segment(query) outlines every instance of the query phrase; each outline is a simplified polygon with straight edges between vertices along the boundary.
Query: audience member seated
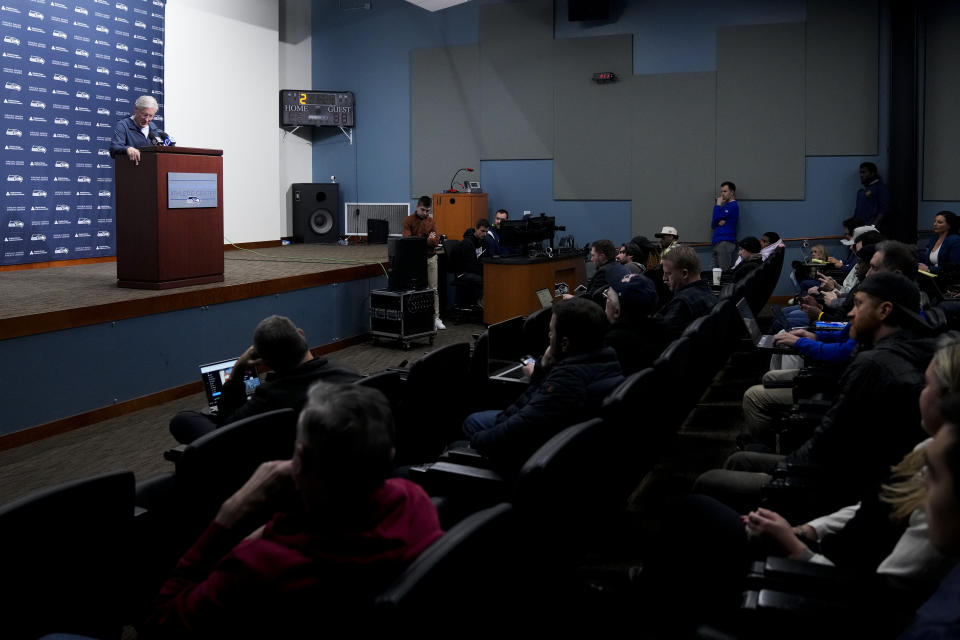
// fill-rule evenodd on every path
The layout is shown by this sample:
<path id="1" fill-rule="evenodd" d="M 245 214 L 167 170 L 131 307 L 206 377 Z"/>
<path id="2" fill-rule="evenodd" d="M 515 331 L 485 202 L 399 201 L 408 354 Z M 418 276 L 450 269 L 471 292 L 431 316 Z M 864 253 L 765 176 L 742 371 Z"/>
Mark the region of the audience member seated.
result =
<path id="1" fill-rule="evenodd" d="M 640 249 L 640 253 L 636 260 L 645 266 L 646 272 L 657 269 L 661 263 L 661 245 L 657 242 L 652 241 L 642 234 L 631 238 L 630 243 L 637 245 Z"/>
<path id="2" fill-rule="evenodd" d="M 938 273 L 944 265 L 955 265 L 960 264 L 960 235 L 956 235 L 960 227 L 960 218 L 952 211 L 941 211 L 935 217 L 933 224 L 933 230 L 936 235 L 929 241 L 920 258 L 919 268 L 924 271 Z"/>
<path id="3" fill-rule="evenodd" d="M 774 435 L 770 429 L 778 412 L 788 408 L 793 404 L 793 392 L 791 387 L 783 387 L 782 383 L 791 381 L 799 372 L 800 364 L 772 370 L 763 376 L 762 384 L 753 386 L 745 392 L 743 401 L 744 421 L 744 431 L 739 440 L 743 444 L 749 441 L 769 447 L 773 444 Z M 853 357 L 857 342 L 850 337 L 850 323 L 841 330 L 811 332 L 804 329 L 794 329 L 788 333 L 779 334 L 776 339 L 776 345 L 794 348 L 798 352 L 798 356 L 816 363 L 843 365 Z M 857 268 L 863 275 L 886 272 L 916 276 L 916 271 L 912 269 L 912 252 L 908 246 L 895 241 L 885 241 L 877 245 L 866 245 L 860 251 L 861 259 Z M 766 387 L 774 383 L 780 383 L 776 386 Z M 793 355 L 791 362 L 798 357 Z M 849 302 L 852 309 L 852 298 Z"/>
<path id="4" fill-rule="evenodd" d="M 701 264 L 696 252 L 690 246 L 681 246 L 671 250 L 663 259 L 663 281 L 673 293 L 672 299 L 659 309 L 658 315 L 664 324 L 668 342 L 678 338 L 690 323 L 697 318 L 708 314 L 715 304 L 717 300 L 708 284 L 700 278 Z"/>
<path id="5" fill-rule="evenodd" d="M 453 262 L 455 272 L 455 278 L 459 286 L 469 287 L 470 297 L 468 301 L 461 301 L 465 304 L 476 304 L 482 300 L 483 292 L 483 266 L 480 261 L 481 256 L 485 255 L 486 249 L 486 241 L 490 225 L 486 219 L 479 219 L 476 223 L 475 228 L 470 228 L 464 231 L 462 241 L 457 247 Z"/>
<path id="6" fill-rule="evenodd" d="M 925 462 L 922 475 L 926 491 L 925 508 L 930 538 L 935 546 L 944 554 L 956 558 L 960 553 L 960 449 L 960 397 L 954 395 L 944 402 L 943 410 L 944 424 L 924 453 Z M 960 565 L 956 565 L 941 582 L 935 593 L 917 610 L 914 620 L 899 638 L 900 640 L 947 639 L 960 638 L 960 609 L 956 606 L 960 598 Z"/>
<path id="7" fill-rule="evenodd" d="M 603 310 L 593 303 L 581 297 L 554 303 L 549 326 L 549 346 L 540 361 L 529 366 L 530 386 L 516 402 L 503 411 L 490 410 L 471 414 L 462 425 L 472 447 L 491 459 L 506 473 L 516 472 L 529 457 L 550 438 L 565 428 L 597 415 L 601 402 L 623 379 L 616 354 L 612 348 L 602 346 L 608 323 Z"/>
<path id="8" fill-rule="evenodd" d="M 221 396 L 218 400 L 218 413 L 214 415 L 193 411 L 181 411 L 170 422 L 170 432 L 178 442 L 186 444 L 220 427 L 251 416 L 282 408 L 291 408 L 297 411 L 303 406 L 309 386 L 319 380 L 348 383 L 361 378 L 359 374 L 350 368 L 321 357 L 314 357 L 310 351 L 303 330 L 296 327 L 289 318 L 275 315 L 262 320 L 254 330 L 253 343 L 238 359 L 228 380 L 224 382 Z M 262 364 L 272 370 L 248 400 L 243 380 L 245 372 Z"/>
<path id="9" fill-rule="evenodd" d="M 658 247 L 661 258 L 678 245 L 679 235 L 677 229 L 671 226 L 664 226 L 659 233 L 655 233 L 654 235 L 658 240 Z"/>
<path id="10" fill-rule="evenodd" d="M 762 248 L 760 241 L 755 237 L 749 236 L 741 239 L 738 243 L 738 261 L 733 269 L 732 276 L 732 281 L 735 283 L 742 281 L 750 273 L 759 268 L 762 264 L 762 258 L 760 254 Z"/>
<path id="11" fill-rule="evenodd" d="M 760 254 L 763 261 L 766 261 L 773 253 L 777 248 L 785 248 L 786 246 L 781 240 L 780 236 L 777 232 L 768 231 L 761 235 L 760 240 L 761 249 Z"/>
<path id="12" fill-rule="evenodd" d="M 843 237 L 840 243 L 849 248 L 844 259 L 831 256 L 827 256 L 827 262 L 833 267 L 840 269 L 845 272 L 849 272 L 853 267 L 856 261 L 853 236 L 854 232 L 857 227 L 857 223 L 852 217 L 843 221 Z"/>
<path id="13" fill-rule="evenodd" d="M 795 527 L 777 513 L 761 507 L 744 515 L 706 496 L 694 496 L 680 502 L 666 517 L 662 545 L 656 545 L 656 556 L 649 566 L 651 582 L 659 582 L 661 568 L 669 574 L 679 574 L 684 581 L 704 584 L 715 591 L 704 599 L 721 602 L 732 610 L 740 596 L 744 569 L 750 560 L 773 555 L 810 563 L 839 566 L 847 576 L 859 576 L 863 585 L 895 584 L 896 592 L 883 600 L 896 607 L 898 616 L 887 610 L 888 619 L 902 618 L 915 604 L 905 594 L 924 599 L 956 561 L 943 555 L 933 546 L 923 504 L 927 494 L 921 477 L 925 449 L 932 441 L 928 437 L 893 468 L 881 492 L 853 505 Z M 944 424 L 940 404 L 947 395 L 960 390 L 960 333 L 943 339 L 926 372 L 926 385 L 919 397 L 919 410 L 925 432 L 936 435 Z M 665 556 L 670 566 L 662 568 L 656 557 Z M 889 579 L 889 583 L 873 580 L 874 576 Z M 728 556 L 718 560 L 716 554 Z"/>
<path id="14" fill-rule="evenodd" d="M 615 350 L 624 376 L 628 376 L 652 365 L 666 346 L 664 328 L 660 319 L 652 315 L 659 306 L 655 287 L 649 279 L 639 275 L 632 274 L 625 277 L 619 282 L 612 284 L 605 292 L 606 301 L 605 312 L 611 326 L 606 335 L 605 344 Z"/>
<path id="15" fill-rule="evenodd" d="M 632 242 L 620 246 L 616 259 L 618 263 L 626 267 L 631 274 L 643 274 L 646 270 L 646 259 L 641 259 L 643 253 L 640 247 Z"/>
<path id="16" fill-rule="evenodd" d="M 392 417 L 385 397 L 377 389 L 320 383 L 310 387 L 308 399 L 299 419 L 294 459 L 264 463 L 234 495 L 225 501 L 205 532 L 181 559 L 156 599 L 149 626 L 160 637 L 308 637 L 372 601 L 372 597 L 391 583 L 416 556 L 443 534 L 432 501 L 418 486 L 401 479 L 384 479 L 391 468 L 394 450 Z M 341 624 L 355 624 L 352 618 Z"/>
<path id="17" fill-rule="evenodd" d="M 852 503 L 876 493 L 889 466 L 898 460 L 920 440 L 917 400 L 924 383 L 924 372 L 933 353 L 933 340 L 918 337 L 918 333 L 926 326 L 920 314 L 920 298 L 917 286 L 898 273 L 877 273 L 867 278 L 855 295 L 855 303 L 850 315 L 850 335 L 862 347 L 841 378 L 839 398 L 824 416 L 811 438 L 789 456 L 739 451 L 728 459 L 724 469 L 705 472 L 697 481 L 697 491 L 716 497 L 743 513 L 758 504 L 762 489 L 770 482 L 771 474 L 781 461 L 811 467 L 808 477 L 819 485 L 831 487 L 831 494 L 822 496 L 824 510 Z"/>
<path id="18" fill-rule="evenodd" d="M 853 303 L 852 294 L 859 283 L 866 276 L 861 274 L 861 269 L 854 269 L 847 275 L 842 286 L 838 288 L 834 279 L 825 276 L 819 279 L 818 283 L 797 297 L 797 304 L 783 309 L 784 314 L 789 322 L 790 327 L 780 327 L 776 324 L 773 329 L 803 327 L 816 320 L 837 321 L 845 319 Z M 883 237 L 877 232 L 868 227 L 857 229 L 855 247 L 857 253 L 872 256 L 871 252 L 864 249 L 883 241 Z M 814 296 L 822 293 L 823 302 L 819 302 Z M 869 260 L 857 258 L 862 265 Z M 906 271 L 902 271 L 909 278 L 915 277 Z"/>
<path id="19" fill-rule="evenodd" d="M 618 280 L 629 273 L 628 269 L 616 261 L 617 249 L 610 240 L 602 239 L 594 242 L 590 251 L 590 260 L 596 268 L 586 285 L 586 291 L 579 295 L 593 301 L 600 306 L 605 306 L 602 294 L 605 288 L 611 283 Z M 561 297 L 567 301 L 575 296 L 568 293 Z"/>

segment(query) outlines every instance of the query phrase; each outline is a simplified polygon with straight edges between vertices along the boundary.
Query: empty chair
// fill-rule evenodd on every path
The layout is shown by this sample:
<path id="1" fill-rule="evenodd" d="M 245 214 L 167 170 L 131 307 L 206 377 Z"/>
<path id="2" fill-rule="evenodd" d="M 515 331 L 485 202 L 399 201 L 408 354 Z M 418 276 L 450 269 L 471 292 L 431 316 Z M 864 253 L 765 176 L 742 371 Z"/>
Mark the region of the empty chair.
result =
<path id="1" fill-rule="evenodd" d="M 390 405 L 391 411 L 396 415 L 402 399 L 405 381 L 402 372 L 394 369 L 387 369 L 359 379 L 353 384 L 375 388 L 382 392 L 386 397 Z"/>
<path id="2" fill-rule="evenodd" d="M 409 464 L 434 460 L 448 443 L 462 437 L 461 425 L 470 408 L 468 402 L 470 390 L 463 385 L 469 371 L 470 357 L 470 344 L 463 342 L 445 346 L 428 353 L 411 364 L 398 410 L 395 416 L 397 459 L 397 464 Z"/>
<path id="3" fill-rule="evenodd" d="M 116 472 L 69 483 L 39 492 L 0 508 L 0 573 L 5 583 L 3 633 L 4 638 L 35 638 L 48 633 L 65 631 L 102 638 L 119 638 L 126 611 L 130 561 L 130 541 L 134 510 L 134 476 L 132 472 Z"/>

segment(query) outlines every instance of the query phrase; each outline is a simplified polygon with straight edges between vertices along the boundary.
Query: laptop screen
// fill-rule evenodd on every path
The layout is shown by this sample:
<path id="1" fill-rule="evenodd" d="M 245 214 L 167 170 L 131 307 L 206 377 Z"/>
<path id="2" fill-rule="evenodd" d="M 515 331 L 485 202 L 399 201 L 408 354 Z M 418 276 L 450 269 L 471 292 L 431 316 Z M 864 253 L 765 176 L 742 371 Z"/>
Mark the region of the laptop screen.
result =
<path id="1" fill-rule="evenodd" d="M 546 308 L 551 306 L 553 302 L 553 297 L 549 289 L 546 288 L 535 291 L 538 298 L 542 308 Z"/>
<path id="2" fill-rule="evenodd" d="M 489 361 L 507 361 L 518 364 L 523 354 L 523 327 L 524 319 L 521 315 L 498 323 L 492 324 L 488 328 L 489 350 Z"/>
<path id="3" fill-rule="evenodd" d="M 209 406 L 214 407 L 222 393 L 223 385 L 229 378 L 237 359 L 233 359 L 201 365 L 201 377 Z M 250 397 L 260 382 L 259 376 L 252 372 L 247 370 L 244 374 L 244 383 L 246 395 Z"/>
<path id="4" fill-rule="evenodd" d="M 762 335 L 758 324 L 746 300 L 742 299 L 736 304 L 747 330 L 755 344 L 759 341 Z"/>

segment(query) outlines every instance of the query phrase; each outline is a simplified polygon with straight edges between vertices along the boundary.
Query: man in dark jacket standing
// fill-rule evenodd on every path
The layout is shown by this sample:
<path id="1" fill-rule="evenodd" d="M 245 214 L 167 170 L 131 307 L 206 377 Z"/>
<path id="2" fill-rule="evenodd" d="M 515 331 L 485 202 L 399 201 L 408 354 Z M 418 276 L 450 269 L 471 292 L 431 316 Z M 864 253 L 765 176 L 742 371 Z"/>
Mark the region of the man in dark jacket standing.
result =
<path id="1" fill-rule="evenodd" d="M 351 383 L 362 376 L 348 367 L 331 362 L 325 358 L 312 356 L 302 330 L 296 327 L 289 318 L 273 315 L 260 322 L 253 333 L 253 344 L 238 359 L 229 378 L 223 385 L 222 393 L 218 401 L 218 411 L 216 416 L 193 411 L 181 411 L 170 421 L 170 431 L 177 441 L 186 444 L 222 426 L 256 415 L 283 408 L 301 409 L 306 399 L 307 388 L 319 380 L 336 383 Z M 247 400 L 243 373 L 262 363 L 272 370 Z"/>
<path id="2" fill-rule="evenodd" d="M 503 411 L 484 411 L 472 414 L 464 422 L 464 432 L 470 439 L 471 446 L 490 458 L 505 471 L 517 471 L 526 459 L 555 434 L 567 427 L 597 415 L 602 401 L 623 379 L 616 354 L 611 348 L 602 346 L 608 321 L 599 305 L 582 298 L 575 298 L 554 304 L 549 331 L 549 346 L 540 361 L 532 367 L 529 389 L 512 405 Z"/>

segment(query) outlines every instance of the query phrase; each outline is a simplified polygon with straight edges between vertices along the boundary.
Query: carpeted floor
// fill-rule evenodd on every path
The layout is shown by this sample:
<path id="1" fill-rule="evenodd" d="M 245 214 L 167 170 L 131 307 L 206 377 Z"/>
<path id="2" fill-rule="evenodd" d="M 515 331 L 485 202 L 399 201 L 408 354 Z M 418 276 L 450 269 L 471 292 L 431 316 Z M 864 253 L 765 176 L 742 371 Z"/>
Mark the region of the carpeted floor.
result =
<path id="1" fill-rule="evenodd" d="M 84 477 L 112 471 L 129 469 L 134 471 L 138 481 L 172 469 L 172 465 L 161 457 L 165 450 L 177 444 L 169 434 L 167 426 L 170 418 L 179 410 L 203 408 L 206 398 L 200 393 L 0 453 L 0 505 L 42 488 Z M 396 343 L 380 342 L 376 345 L 368 342 L 343 349 L 328 356 L 354 367 L 362 373 L 367 374 L 410 362 L 434 348 L 458 342 L 473 342 L 473 335 L 483 331 L 484 326 L 476 324 L 455 325 L 448 321 L 448 329 L 439 332 L 432 348 L 425 340 L 412 343 L 410 350 L 402 351 Z"/>
<path id="2" fill-rule="evenodd" d="M 0 280 L 0 294 L 5 302 L 0 307 L 0 319 L 73 309 L 80 306 L 97 305 L 181 294 L 203 289 L 213 289 L 287 278 L 348 267 L 381 263 L 387 260 L 386 245 L 354 245 L 350 246 L 306 244 L 296 244 L 287 246 L 225 252 L 224 282 L 158 291 L 120 288 L 116 285 L 116 264 L 112 262 L 6 272 Z"/>

